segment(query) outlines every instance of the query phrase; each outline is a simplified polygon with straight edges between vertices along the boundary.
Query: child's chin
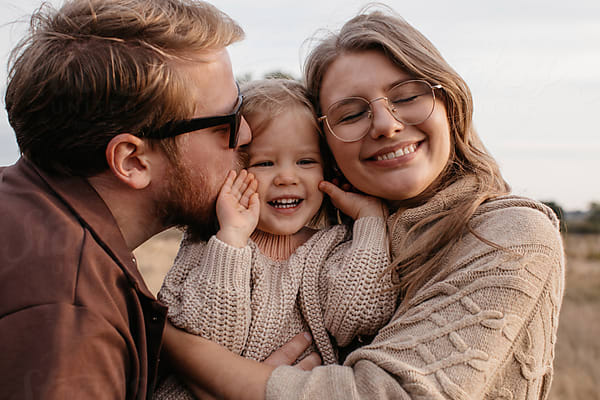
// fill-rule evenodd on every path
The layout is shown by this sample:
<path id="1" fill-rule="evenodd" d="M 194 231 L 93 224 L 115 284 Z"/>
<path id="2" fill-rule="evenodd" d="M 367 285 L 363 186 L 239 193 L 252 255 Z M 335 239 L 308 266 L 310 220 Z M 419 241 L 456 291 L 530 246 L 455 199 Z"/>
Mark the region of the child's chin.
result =
<path id="1" fill-rule="evenodd" d="M 298 232 L 304 228 L 304 226 L 290 227 L 291 226 L 282 227 L 272 226 L 272 225 L 261 227 L 260 224 L 257 227 L 257 229 L 270 234 L 279 236 L 283 236 L 292 235 Z"/>

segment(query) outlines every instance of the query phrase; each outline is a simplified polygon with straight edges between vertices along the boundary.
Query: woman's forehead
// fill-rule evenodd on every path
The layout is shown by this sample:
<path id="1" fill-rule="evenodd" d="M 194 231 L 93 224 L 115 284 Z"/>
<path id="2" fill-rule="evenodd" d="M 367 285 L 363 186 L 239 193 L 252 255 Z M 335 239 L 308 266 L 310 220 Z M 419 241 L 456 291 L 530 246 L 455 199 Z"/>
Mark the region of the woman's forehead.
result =
<path id="1" fill-rule="evenodd" d="M 349 52 L 341 54 L 331 64 L 324 75 L 319 94 L 321 106 L 325 107 L 330 104 L 345 97 L 358 96 L 368 98 L 373 91 L 386 90 L 395 83 L 410 78 L 408 74 L 394 63 L 382 52 L 374 50 L 357 52 Z"/>

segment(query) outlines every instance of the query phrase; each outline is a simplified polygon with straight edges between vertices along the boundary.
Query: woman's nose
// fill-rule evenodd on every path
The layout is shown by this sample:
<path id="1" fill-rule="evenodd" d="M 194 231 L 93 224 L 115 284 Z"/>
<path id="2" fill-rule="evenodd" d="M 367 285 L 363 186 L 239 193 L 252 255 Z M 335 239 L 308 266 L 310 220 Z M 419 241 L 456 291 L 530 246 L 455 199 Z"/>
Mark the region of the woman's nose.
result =
<path id="1" fill-rule="evenodd" d="M 392 113 L 390 107 L 386 98 L 381 98 L 371 102 L 371 126 L 368 134 L 374 139 L 382 137 L 387 137 L 391 138 L 404 129 L 404 124 L 397 120 Z"/>

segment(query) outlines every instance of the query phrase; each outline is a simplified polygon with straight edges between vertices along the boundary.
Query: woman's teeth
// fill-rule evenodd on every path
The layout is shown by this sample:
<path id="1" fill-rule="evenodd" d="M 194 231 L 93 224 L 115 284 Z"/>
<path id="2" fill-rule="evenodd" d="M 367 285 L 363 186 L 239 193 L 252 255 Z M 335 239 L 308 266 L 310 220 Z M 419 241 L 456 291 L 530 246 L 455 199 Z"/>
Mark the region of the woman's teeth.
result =
<path id="1" fill-rule="evenodd" d="M 418 146 L 416 142 L 412 144 L 407 146 L 399 149 L 394 152 L 392 152 L 385 154 L 376 156 L 376 160 L 379 161 L 385 160 L 389 160 L 409 154 L 415 152 Z"/>
<path id="2" fill-rule="evenodd" d="M 269 202 L 269 204 L 276 208 L 291 208 L 295 207 L 301 203 L 302 199 L 295 198 L 297 199 L 280 199 L 274 200 Z"/>

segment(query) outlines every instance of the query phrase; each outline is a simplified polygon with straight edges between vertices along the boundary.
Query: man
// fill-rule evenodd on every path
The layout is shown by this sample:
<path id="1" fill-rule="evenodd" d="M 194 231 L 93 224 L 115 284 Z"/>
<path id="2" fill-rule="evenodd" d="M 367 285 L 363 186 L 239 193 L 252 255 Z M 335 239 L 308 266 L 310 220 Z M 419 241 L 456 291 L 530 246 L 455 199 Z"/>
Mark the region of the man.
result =
<path id="1" fill-rule="evenodd" d="M 226 15 L 207 3 L 178 0 L 70 0 L 58 10 L 43 8 L 34 15 L 32 30 L 12 55 L 5 105 L 23 157 L 13 166 L 0 168 L 0 363 L 0 397 L 19 399 L 138 399 L 151 397 L 156 375 L 166 310 L 147 289 L 131 251 L 155 234 L 171 226 L 184 226 L 201 239 L 212 232 L 215 199 L 228 171 L 239 168 L 236 147 L 248 143 L 252 134 L 239 112 L 242 99 L 236 85 L 226 47 L 244 37 L 242 29 Z"/>

